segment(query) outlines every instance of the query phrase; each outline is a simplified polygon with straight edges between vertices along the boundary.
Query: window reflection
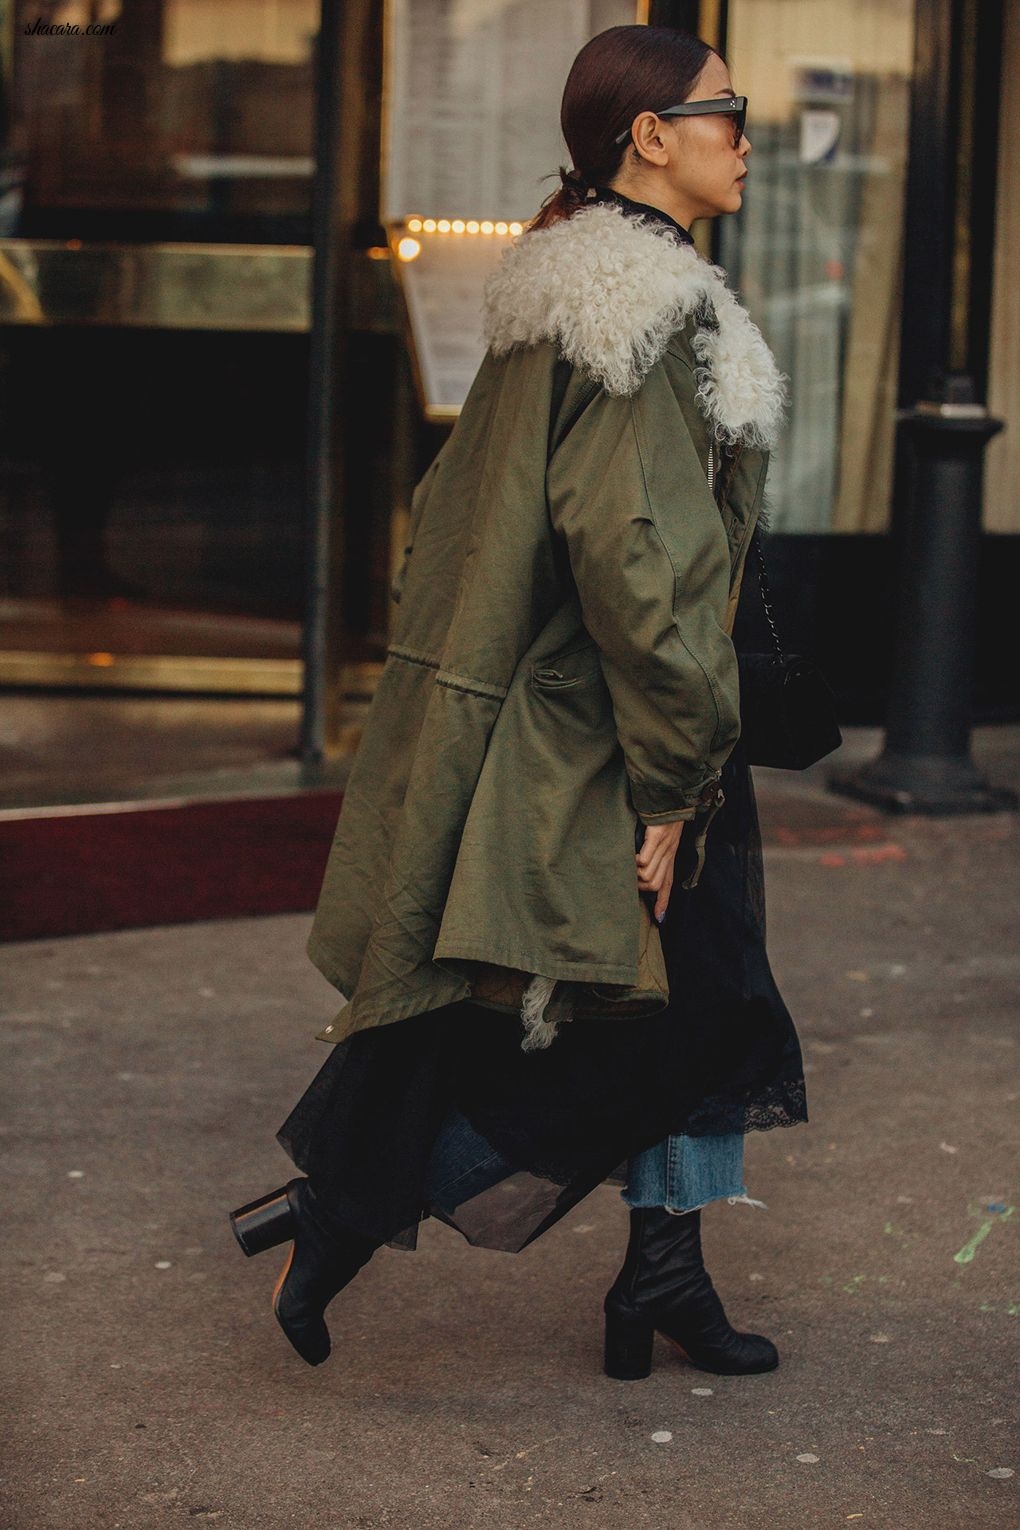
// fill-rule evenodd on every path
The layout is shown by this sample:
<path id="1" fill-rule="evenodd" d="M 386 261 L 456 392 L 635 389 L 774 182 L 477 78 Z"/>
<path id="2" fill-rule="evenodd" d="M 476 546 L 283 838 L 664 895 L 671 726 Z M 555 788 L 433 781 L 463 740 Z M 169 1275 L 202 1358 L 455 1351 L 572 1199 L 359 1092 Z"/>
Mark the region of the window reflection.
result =
<path id="1" fill-rule="evenodd" d="M 853 8 L 832 0 L 732 0 L 728 51 L 737 88 L 750 98 L 751 172 L 739 218 L 723 221 L 721 258 L 792 382 L 793 407 L 790 427 L 770 469 L 769 494 L 773 529 L 796 532 L 884 530 L 888 523 L 892 476 L 898 358 L 903 219 L 914 30 L 913 0 L 864 0 Z"/>
<path id="2" fill-rule="evenodd" d="M 313 52 L 319 12 L 317 0 L 41 0 L 16 7 L 0 3 L 7 110 L 0 215 L 0 435 L 0 599 L 10 623 L 0 649 L 77 645 L 79 618 L 89 623 L 90 649 L 152 648 L 157 613 L 170 606 L 292 622 L 302 605 L 302 477 L 307 384 L 306 257 L 289 246 L 309 244 L 314 100 Z M 49 27 L 110 23 L 114 31 L 98 36 L 23 30 L 25 13 Z M 108 628 L 117 601 L 125 620 Z"/>
<path id="3" fill-rule="evenodd" d="M 21 236 L 281 242 L 308 242 L 313 130 L 313 43 L 319 20 L 316 0 L 51 0 L 33 7 L 47 25 L 111 22 L 114 30 L 106 36 L 26 34 L 20 20 L 13 30 L 13 107 L 1 234 Z"/>

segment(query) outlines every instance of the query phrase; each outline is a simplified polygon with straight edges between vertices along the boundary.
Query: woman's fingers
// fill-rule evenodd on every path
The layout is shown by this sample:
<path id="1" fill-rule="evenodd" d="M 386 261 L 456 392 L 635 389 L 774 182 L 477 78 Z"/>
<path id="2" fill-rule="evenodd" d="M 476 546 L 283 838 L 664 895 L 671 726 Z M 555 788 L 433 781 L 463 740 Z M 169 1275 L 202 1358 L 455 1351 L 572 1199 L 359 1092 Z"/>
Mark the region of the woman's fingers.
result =
<path id="1" fill-rule="evenodd" d="M 646 827 L 642 846 L 635 856 L 639 890 L 643 892 L 661 890 L 667 877 L 671 880 L 673 863 L 683 828 L 683 821 L 670 824 Z"/>
<path id="2" fill-rule="evenodd" d="M 656 893 L 654 916 L 660 923 L 667 909 L 672 888 L 675 858 L 683 827 L 683 820 L 671 824 L 646 827 L 641 847 L 635 857 L 639 891 Z"/>
<path id="3" fill-rule="evenodd" d="M 662 854 L 655 857 L 644 864 L 638 863 L 636 868 L 639 879 L 650 881 L 655 879 L 661 875 L 664 868 L 673 858 L 673 854 Z"/>
<path id="4" fill-rule="evenodd" d="M 664 876 L 672 864 L 674 858 L 673 854 L 665 855 L 657 856 L 646 868 L 638 867 L 638 880 L 642 890 L 658 890 Z"/>

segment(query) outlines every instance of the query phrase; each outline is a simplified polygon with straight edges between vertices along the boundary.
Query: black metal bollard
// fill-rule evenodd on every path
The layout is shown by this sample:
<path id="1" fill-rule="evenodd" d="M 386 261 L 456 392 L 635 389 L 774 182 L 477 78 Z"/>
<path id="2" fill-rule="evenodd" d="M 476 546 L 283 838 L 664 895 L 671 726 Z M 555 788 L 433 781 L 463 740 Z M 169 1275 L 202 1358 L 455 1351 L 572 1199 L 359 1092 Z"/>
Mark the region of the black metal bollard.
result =
<path id="1" fill-rule="evenodd" d="M 956 373 L 947 379 L 942 401 L 923 401 L 900 415 L 901 428 L 909 433 L 914 447 L 913 491 L 900 537 L 897 622 L 885 742 L 882 754 L 857 771 L 830 777 L 831 789 L 892 811 L 943 815 L 1016 809 L 1016 794 L 992 787 L 971 759 L 970 744 L 983 457 L 985 445 L 1004 425 L 974 400 L 971 378 Z"/>

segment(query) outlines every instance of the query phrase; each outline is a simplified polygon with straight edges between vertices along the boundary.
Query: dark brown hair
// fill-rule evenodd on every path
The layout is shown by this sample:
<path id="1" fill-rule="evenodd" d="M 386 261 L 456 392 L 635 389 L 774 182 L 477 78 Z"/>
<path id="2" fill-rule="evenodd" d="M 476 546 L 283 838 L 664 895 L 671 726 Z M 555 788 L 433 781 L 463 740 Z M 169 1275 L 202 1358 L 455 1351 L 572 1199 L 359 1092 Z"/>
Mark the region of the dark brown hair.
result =
<path id="1" fill-rule="evenodd" d="M 630 145 L 613 143 L 640 112 L 685 102 L 714 49 L 692 33 L 664 27 L 626 25 L 609 28 L 594 37 L 578 52 L 566 81 L 561 107 L 561 128 L 574 168 L 559 167 L 561 185 L 548 196 L 527 230 L 537 230 L 572 215 L 585 201 L 589 187 L 606 184 L 616 176 Z"/>

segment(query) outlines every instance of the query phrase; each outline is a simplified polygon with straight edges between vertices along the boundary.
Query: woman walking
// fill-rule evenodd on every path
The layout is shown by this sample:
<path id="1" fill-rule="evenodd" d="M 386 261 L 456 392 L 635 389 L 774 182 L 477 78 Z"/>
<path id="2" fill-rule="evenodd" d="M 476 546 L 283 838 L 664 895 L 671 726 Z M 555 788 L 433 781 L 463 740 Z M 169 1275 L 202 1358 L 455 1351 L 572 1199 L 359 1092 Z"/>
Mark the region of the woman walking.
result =
<path id="1" fill-rule="evenodd" d="M 246 1253 L 292 1242 L 272 1303 L 287 1338 L 311 1365 L 330 1354 L 324 1309 L 383 1243 L 412 1245 L 422 1216 L 441 1217 L 478 1245 L 519 1251 L 620 1168 L 631 1213 L 630 1247 L 606 1301 L 606 1373 L 626 1380 L 648 1375 L 655 1331 L 672 1339 L 695 1366 L 729 1375 L 773 1369 L 779 1356 L 768 1338 L 733 1330 L 700 1257 L 700 1207 L 716 1199 L 742 1200 L 744 1133 L 806 1120 L 800 1046 L 765 956 L 760 847 L 749 769 L 739 743 L 738 666 L 731 636 L 749 543 L 760 514 L 767 462 L 785 414 L 786 385 L 760 333 L 688 233 L 694 220 L 739 211 L 750 146 L 725 59 L 696 37 L 667 28 L 612 27 L 582 48 L 567 79 L 560 120 L 574 166 L 490 279 L 485 296 L 486 354 L 455 428 L 415 491 L 391 645 L 348 783 L 309 944 L 309 954 L 346 1002 L 321 1035 L 332 1051 L 277 1136 L 305 1176 L 233 1213 L 233 1227 Z"/>

